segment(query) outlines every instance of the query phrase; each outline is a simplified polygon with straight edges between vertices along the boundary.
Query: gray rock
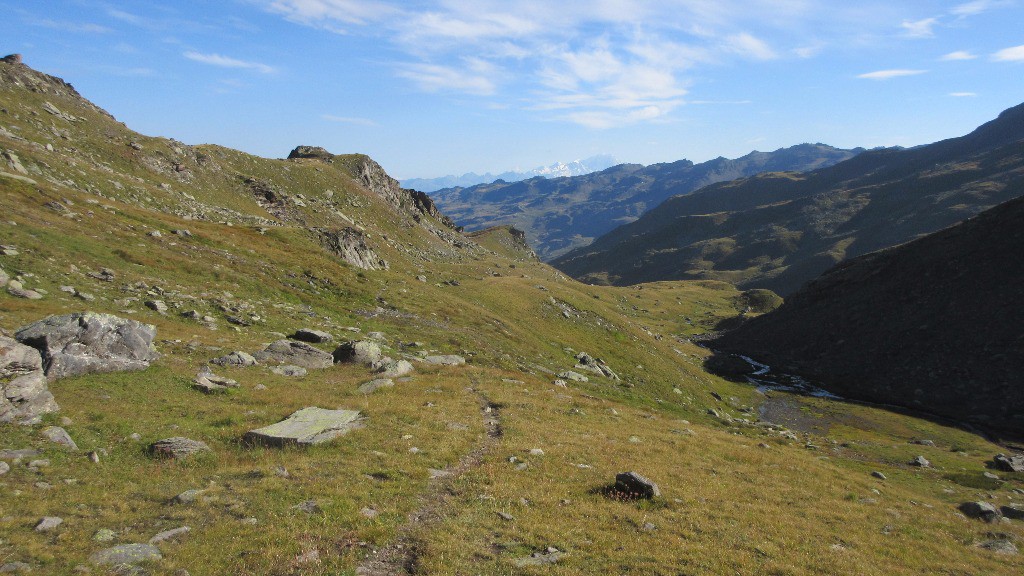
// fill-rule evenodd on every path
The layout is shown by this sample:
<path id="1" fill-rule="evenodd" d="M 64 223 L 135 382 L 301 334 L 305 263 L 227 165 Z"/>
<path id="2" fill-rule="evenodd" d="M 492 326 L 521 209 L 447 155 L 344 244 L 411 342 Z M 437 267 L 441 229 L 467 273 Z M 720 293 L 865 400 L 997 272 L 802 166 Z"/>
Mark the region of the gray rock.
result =
<path id="1" fill-rule="evenodd" d="M 993 462 L 998 469 L 1010 472 L 1024 472 L 1024 454 L 1012 455 L 1008 456 L 1004 454 L 999 454 L 994 458 Z"/>
<path id="2" fill-rule="evenodd" d="M 153 345 L 157 328 L 133 320 L 120 318 L 112 315 L 87 312 L 58 316 L 51 316 L 18 330 L 15 335 L 18 341 L 39 350 L 42 355 L 47 378 L 54 379 L 91 373 L 146 369 L 151 362 L 159 357 Z"/>
<path id="3" fill-rule="evenodd" d="M 145 306 L 161 314 L 165 314 L 168 308 L 165 302 L 161 300 L 148 300 L 144 302 Z"/>
<path id="4" fill-rule="evenodd" d="M 380 360 L 372 365 L 376 372 L 387 378 L 397 378 L 408 374 L 414 371 L 413 365 L 409 362 L 405 360 L 396 360 L 387 357 Z"/>
<path id="5" fill-rule="evenodd" d="M 209 361 L 213 364 L 223 366 L 227 366 L 248 367 L 257 365 L 258 363 L 255 357 L 244 351 L 236 351 Z"/>
<path id="6" fill-rule="evenodd" d="M 573 371 L 565 371 L 558 374 L 557 375 L 558 378 L 566 380 L 570 380 L 578 382 L 588 382 L 589 378 L 586 376 Z"/>
<path id="7" fill-rule="evenodd" d="M 199 489 L 190 489 L 179 494 L 170 500 L 170 504 L 185 505 L 192 504 L 206 491 Z"/>
<path id="8" fill-rule="evenodd" d="M 172 437 L 155 442 L 149 446 L 150 453 L 159 457 L 179 459 L 185 458 L 194 454 L 205 452 L 212 452 L 207 444 L 201 441 L 194 440 L 183 437 Z"/>
<path id="9" fill-rule="evenodd" d="M 452 366 L 464 365 L 467 361 L 462 356 L 456 355 L 430 355 L 423 358 L 424 362 L 435 365 Z"/>
<path id="10" fill-rule="evenodd" d="M 378 378 L 362 384 L 358 388 L 359 393 L 370 394 L 381 388 L 394 386 L 394 380 L 387 378 Z"/>
<path id="11" fill-rule="evenodd" d="M 32 571 L 32 566 L 24 562 L 17 561 L 13 562 L 10 562 L 0 565 L 0 573 L 28 573 Z"/>
<path id="12" fill-rule="evenodd" d="M 556 548 L 550 547 L 542 552 L 535 552 L 529 556 L 525 557 L 517 558 L 513 561 L 516 566 L 520 568 L 542 566 L 555 564 L 567 555 Z"/>
<path id="13" fill-rule="evenodd" d="M 44 517 L 35 525 L 34 530 L 38 532 L 43 532 L 55 529 L 63 523 L 63 519 L 59 517 L 48 517 Z"/>
<path id="14" fill-rule="evenodd" d="M 78 450 L 77 445 L 63 427 L 51 426 L 41 430 L 41 435 L 49 441 L 73 450 Z"/>
<path id="15" fill-rule="evenodd" d="M 927 439 L 916 439 L 909 442 L 912 444 L 925 446 L 934 447 L 935 445 L 934 441 Z"/>
<path id="16" fill-rule="evenodd" d="M 870 474 L 874 477 L 878 479 L 885 480 L 887 479 L 885 475 L 881 472 L 877 471 L 874 471 Z"/>
<path id="17" fill-rule="evenodd" d="M 297 411 L 284 420 L 275 424 L 248 432 L 242 438 L 246 443 L 273 446 L 297 445 L 302 446 L 314 445 L 330 441 L 356 428 L 361 427 L 363 421 L 360 412 L 348 410 L 331 410 L 315 407 L 307 407 Z"/>
<path id="18" fill-rule="evenodd" d="M 1007 538 L 996 538 L 983 541 L 976 544 L 977 547 L 988 550 L 997 554 L 1008 555 L 1014 555 L 1018 554 L 1018 549 L 1014 543 Z"/>
<path id="19" fill-rule="evenodd" d="M 661 495 L 660 490 L 657 485 L 645 477 L 635 472 L 631 471 L 617 474 L 615 484 L 615 491 L 628 497 L 650 499 Z"/>
<path id="20" fill-rule="evenodd" d="M 927 459 L 920 455 L 918 455 L 908 464 L 916 467 L 926 468 L 931 466 L 931 463 Z"/>
<path id="21" fill-rule="evenodd" d="M 111 542 L 116 539 L 116 532 L 110 529 L 103 528 L 100 529 L 93 535 L 92 540 L 96 542 L 104 543 Z"/>
<path id="22" fill-rule="evenodd" d="M 0 287 L 6 286 L 10 279 L 10 276 L 0 267 Z"/>
<path id="23" fill-rule="evenodd" d="M 193 388 L 201 391 L 207 394 L 224 393 L 230 389 L 239 387 L 238 381 L 214 374 L 209 369 L 204 367 L 195 377 L 193 381 Z"/>
<path id="24" fill-rule="evenodd" d="M 34 424 L 39 422 L 43 414 L 58 411 L 58 406 L 48 388 L 40 353 L 33 348 L 6 337 L 0 335 L 0 422 L 15 422 L 23 424 Z"/>
<path id="25" fill-rule="evenodd" d="M 970 518 L 978 518 L 990 523 L 998 522 L 1001 516 L 999 510 L 993 505 L 987 502 L 979 501 L 962 503 L 958 508 L 963 514 Z"/>
<path id="26" fill-rule="evenodd" d="M 271 368 L 272 372 L 279 375 L 291 377 L 303 377 L 307 375 L 307 370 L 303 367 L 291 365 L 284 365 Z"/>
<path id="27" fill-rule="evenodd" d="M 311 343 L 327 343 L 333 341 L 333 336 L 326 332 L 314 329 L 304 328 L 305 329 L 300 329 L 290 336 L 294 340 Z"/>
<path id="28" fill-rule="evenodd" d="M 310 369 L 321 369 L 333 366 L 334 360 L 331 354 L 318 349 L 306 343 L 283 339 L 270 344 L 263 350 L 253 355 L 256 360 L 262 362 L 273 361 L 285 364 L 290 364 Z"/>
<path id="29" fill-rule="evenodd" d="M 349 341 L 342 344 L 334 351 L 333 356 L 335 362 L 342 363 L 357 363 L 369 366 L 381 360 L 383 355 L 380 345 L 376 342 L 369 340 L 361 340 L 357 341 Z"/>
<path id="30" fill-rule="evenodd" d="M 10 280 L 7 284 L 7 290 L 10 295 L 20 298 L 34 300 L 38 300 L 43 298 L 42 294 L 36 291 L 24 288 L 21 282 L 14 280 Z"/>
<path id="31" fill-rule="evenodd" d="M 578 363 L 575 366 L 576 369 L 586 370 L 601 376 L 607 377 L 616 381 L 620 380 L 619 376 L 607 366 L 605 362 L 600 359 L 595 359 L 585 352 L 581 352 L 575 356 Z"/>
<path id="32" fill-rule="evenodd" d="M 374 250 L 367 243 L 367 236 L 359 230 L 350 227 L 346 227 L 339 230 L 314 229 L 319 234 L 321 243 L 330 251 L 337 255 L 344 261 L 360 269 L 369 270 L 389 269 L 389 263 L 378 256 Z"/>
<path id="33" fill-rule="evenodd" d="M 1024 504 L 1012 503 L 1014 504 L 1005 505 L 1000 507 L 1000 511 L 1004 517 L 1019 520 L 1024 520 Z"/>
<path id="34" fill-rule="evenodd" d="M 7 462 L 3 461 L 0 461 L 0 475 L 4 475 L 10 471 L 10 466 Z"/>
<path id="35" fill-rule="evenodd" d="M 161 532 L 155 535 L 149 540 L 149 544 L 154 545 L 165 541 L 178 539 L 191 531 L 190 526 L 183 526 L 181 527 Z"/>
<path id="36" fill-rule="evenodd" d="M 0 460 L 12 460 L 28 458 L 32 458 L 40 455 L 41 451 L 34 449 L 2 449 L 0 452 Z"/>
<path id="37" fill-rule="evenodd" d="M 96 565 L 108 566 L 133 565 L 148 561 L 156 561 L 162 559 L 162 555 L 157 547 L 151 544 L 125 544 L 95 552 L 89 558 L 90 562 Z"/>

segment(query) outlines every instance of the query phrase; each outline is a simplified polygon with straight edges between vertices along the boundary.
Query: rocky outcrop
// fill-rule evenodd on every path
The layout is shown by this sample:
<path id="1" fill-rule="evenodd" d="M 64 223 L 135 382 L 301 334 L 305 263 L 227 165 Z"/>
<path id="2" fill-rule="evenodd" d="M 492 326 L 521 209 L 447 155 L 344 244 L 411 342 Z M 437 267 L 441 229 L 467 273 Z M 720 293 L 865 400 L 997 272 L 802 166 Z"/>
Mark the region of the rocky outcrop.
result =
<path id="1" fill-rule="evenodd" d="M 257 361 L 264 362 L 270 361 L 297 366 L 309 369 L 330 368 L 334 362 L 333 356 L 306 343 L 283 339 L 269 345 L 263 350 L 254 355 Z"/>
<path id="2" fill-rule="evenodd" d="M 304 446 L 320 444 L 334 439 L 360 426 L 362 422 L 360 412 L 349 410 L 331 410 L 315 407 L 308 407 L 297 411 L 281 422 L 248 432 L 242 437 L 245 443 L 272 446 L 280 446 L 293 445 Z"/>
<path id="3" fill-rule="evenodd" d="M 9 338 L 0 336 L 0 422 L 15 422 L 25 424 L 34 424 L 40 421 L 43 414 L 58 411 L 58 406 L 47 387 L 47 379 L 43 371 L 41 354 L 36 350 Z"/>
<path id="4" fill-rule="evenodd" d="M 322 244 L 331 252 L 338 256 L 344 261 L 360 269 L 371 270 L 390 269 L 387 261 L 379 257 L 376 253 L 367 243 L 367 235 L 357 229 L 350 227 L 346 227 L 335 230 L 331 230 L 319 228 L 313 229 L 318 235 Z"/>
<path id="5" fill-rule="evenodd" d="M 300 159 L 311 159 L 320 160 L 326 162 L 333 162 L 334 155 L 324 148 L 316 146 L 308 146 L 300 145 L 293 149 L 287 157 L 289 160 Z"/>
<path id="6" fill-rule="evenodd" d="M 37 349 L 41 353 L 46 376 L 51 379 L 101 372 L 142 370 L 159 357 L 153 345 L 157 329 L 153 326 L 107 314 L 87 312 L 58 316 L 51 316 L 22 328 L 15 333 L 17 341 Z"/>

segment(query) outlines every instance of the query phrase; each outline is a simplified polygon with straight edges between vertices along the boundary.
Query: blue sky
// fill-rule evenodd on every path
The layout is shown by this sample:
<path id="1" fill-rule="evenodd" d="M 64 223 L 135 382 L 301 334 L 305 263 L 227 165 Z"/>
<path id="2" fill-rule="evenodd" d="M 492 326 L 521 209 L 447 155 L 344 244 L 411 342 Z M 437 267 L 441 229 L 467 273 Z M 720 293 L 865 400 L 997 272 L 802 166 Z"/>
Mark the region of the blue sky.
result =
<path id="1" fill-rule="evenodd" d="M 157 2 L 102 0 L 0 0 L 0 51 L 23 53 L 27 64 L 70 81 L 87 97 L 139 132 L 195 143 L 217 143 L 268 157 L 283 157 L 297 144 L 321 145 L 336 153 L 365 152 L 379 161 L 393 176 L 404 178 L 528 168 L 610 152 L 620 161 L 646 164 L 687 158 L 697 161 L 813 141 L 844 147 L 913 146 L 963 134 L 1024 99 L 1024 0 L 894 1 L 728 0 L 238 0 Z"/>

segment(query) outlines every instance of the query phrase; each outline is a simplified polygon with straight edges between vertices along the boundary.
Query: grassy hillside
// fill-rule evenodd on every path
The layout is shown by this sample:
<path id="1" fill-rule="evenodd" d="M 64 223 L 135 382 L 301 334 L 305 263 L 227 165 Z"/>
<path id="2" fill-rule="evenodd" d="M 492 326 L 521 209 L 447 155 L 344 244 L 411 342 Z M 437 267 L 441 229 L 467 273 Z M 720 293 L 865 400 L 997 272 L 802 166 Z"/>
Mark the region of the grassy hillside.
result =
<path id="1" fill-rule="evenodd" d="M 22 562 L 39 574 L 107 573 L 89 557 L 115 544 L 144 543 L 160 532 L 188 525 L 190 532 L 158 544 L 164 559 L 141 566 L 150 574 L 581 574 L 615 570 L 621 573 L 928 574 L 1015 574 L 1024 562 L 975 545 L 995 538 L 1020 539 L 1024 533 L 1018 522 L 994 527 L 959 516 L 957 503 L 982 498 L 1008 504 L 1024 482 L 1008 474 L 1000 483 L 982 477 L 986 460 L 1004 448 L 962 431 L 870 408 L 772 392 L 771 398 L 703 371 L 707 351 L 689 341 L 750 307 L 750 297 L 719 281 L 658 283 L 626 288 L 585 286 L 538 262 L 507 227 L 468 237 L 455 232 L 362 155 L 286 160 L 263 159 L 215 146 L 196 146 L 138 135 L 83 100 L 63 83 L 18 64 L 0 63 L 0 122 L 3 271 L 44 297 L 30 301 L 0 291 L 0 327 L 7 333 L 47 315 L 86 310 L 106 312 L 156 325 L 159 360 L 143 372 L 88 375 L 49 382 L 60 409 L 36 426 L 0 425 L 0 449 L 35 449 L 36 456 L 3 455 L 11 470 L 0 476 L 0 565 Z M 193 378 L 211 359 L 235 350 L 254 352 L 303 326 L 328 331 L 336 341 L 376 337 L 390 355 L 414 362 L 413 374 L 369 395 L 356 388 L 376 376 L 363 366 L 340 364 L 296 378 L 273 373 L 268 366 L 213 369 L 241 384 L 225 395 L 204 395 L 190 386 Z M 331 443 L 313 448 L 254 448 L 239 441 L 245 432 L 280 420 L 303 406 L 361 410 L 366 425 Z M 636 470 L 660 484 L 662 496 L 650 502 L 609 499 L 604 489 L 625 470 Z M 181 461 L 156 460 L 145 449 L 151 442 L 176 435 L 201 440 L 213 451 Z M 341 260 L 329 234 L 349 228 L 386 268 L 364 269 Z M 560 378 L 581 351 L 603 360 L 620 379 L 591 375 L 586 382 Z M 65 427 L 80 449 L 67 451 L 40 436 L 50 424 Z M 775 426 L 758 421 L 758 410 L 769 402 L 790 408 Z M 465 366 L 435 366 L 420 360 L 432 353 L 464 355 Z M 33 529 L 44 515 L 64 519 L 53 531 Z M 934 463 L 929 470 L 905 465 L 920 452 Z M 171 502 L 187 490 L 199 490 L 190 504 Z M 934 438 L 933 448 L 908 444 L 911 438 Z M 146 307 L 148 300 L 164 301 L 166 314 Z M 870 477 L 872 469 L 886 472 L 885 482 Z"/>

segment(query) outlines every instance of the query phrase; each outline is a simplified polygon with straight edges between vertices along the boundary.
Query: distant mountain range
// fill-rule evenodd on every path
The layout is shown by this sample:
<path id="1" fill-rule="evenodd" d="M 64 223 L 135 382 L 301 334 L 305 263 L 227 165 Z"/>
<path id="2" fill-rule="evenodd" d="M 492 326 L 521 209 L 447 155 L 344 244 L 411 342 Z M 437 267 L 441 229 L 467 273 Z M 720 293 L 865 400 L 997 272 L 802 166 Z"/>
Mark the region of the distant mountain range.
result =
<path id="1" fill-rule="evenodd" d="M 688 160 L 644 166 L 636 164 L 622 164 L 599 172 L 568 178 L 547 179 L 538 177 L 514 183 L 501 181 L 464 188 L 442 189 L 431 194 L 440 209 L 458 224 L 473 231 L 499 225 L 512 225 L 526 233 L 527 239 L 542 259 L 549 260 L 576 248 L 586 246 L 597 237 L 636 219 L 671 196 L 689 193 L 706 185 L 764 172 L 784 170 L 803 171 L 829 166 L 857 155 L 864 149 L 844 150 L 821 144 L 802 144 L 770 152 L 754 152 L 737 159 L 717 158 L 697 165 Z"/>
<path id="2" fill-rule="evenodd" d="M 401 185 L 406 188 L 429 192 L 433 192 L 445 188 L 473 186 L 479 184 L 489 183 L 501 180 L 505 182 L 515 182 L 535 177 L 552 178 L 578 176 L 606 169 L 618 163 L 612 155 L 605 154 L 565 163 L 559 162 L 525 171 L 510 171 L 495 175 L 490 173 L 478 174 L 471 172 L 459 176 L 451 175 L 435 178 L 415 178 L 400 180 Z"/>
<path id="3" fill-rule="evenodd" d="M 854 258 L 833 268 L 788 298 L 781 308 L 750 321 L 712 343 L 713 347 L 751 356 L 780 370 L 811 378 L 842 396 L 914 408 L 1011 432 L 1024 439 L 1024 391 L 1019 372 L 1024 363 L 1024 309 L 1019 304 L 1024 298 L 1024 284 L 1020 267 L 1024 246 L 1024 197 L 1000 205 L 958 225 L 900 246 Z"/>
<path id="4" fill-rule="evenodd" d="M 912 240 L 964 220 L 998 204 L 1024 194 L 1024 104 L 1007 110 L 969 135 L 911 149 L 886 149 L 867 152 L 837 165 L 806 173 L 772 173 L 707 187 L 697 193 L 671 198 L 633 223 L 618 228 L 588 246 L 565 255 L 552 262 L 556 267 L 585 282 L 621 285 L 672 279 L 715 279 L 731 282 L 742 288 L 768 288 L 785 296 L 841 260 Z"/>

